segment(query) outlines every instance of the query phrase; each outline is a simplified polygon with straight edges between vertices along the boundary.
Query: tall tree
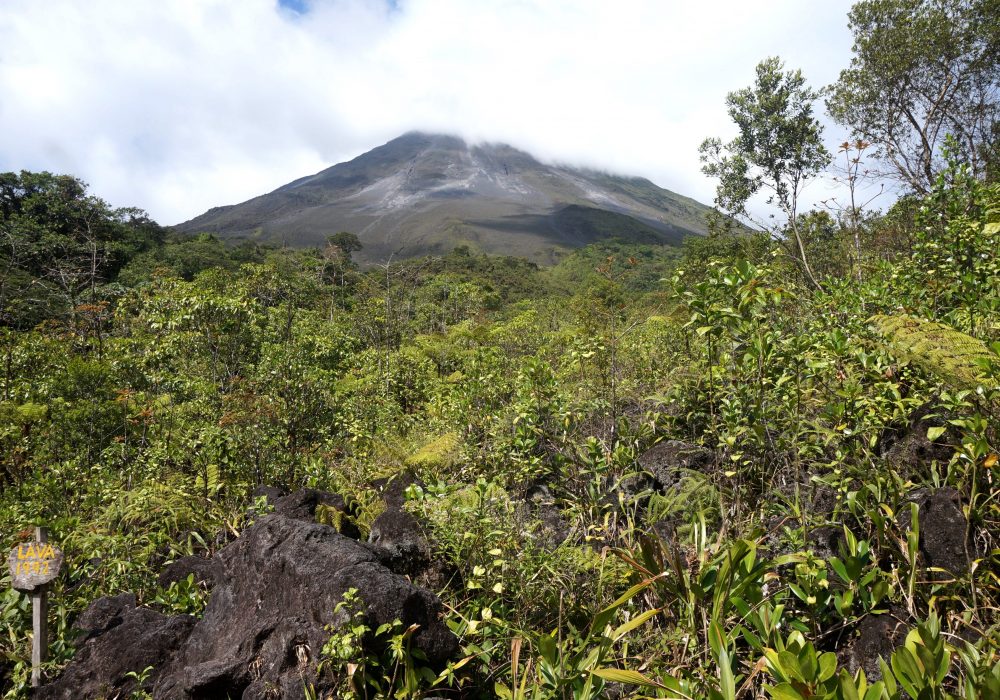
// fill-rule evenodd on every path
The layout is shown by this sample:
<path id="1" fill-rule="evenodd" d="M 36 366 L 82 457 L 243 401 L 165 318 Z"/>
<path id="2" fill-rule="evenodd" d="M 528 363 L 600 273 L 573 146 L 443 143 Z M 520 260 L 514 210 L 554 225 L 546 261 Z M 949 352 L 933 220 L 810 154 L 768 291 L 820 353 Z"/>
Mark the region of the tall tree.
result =
<path id="1" fill-rule="evenodd" d="M 104 201 L 87 193 L 86 184 L 71 176 L 24 172 L 0 173 L 0 325 L 31 325 L 42 319 L 74 309 L 79 303 L 97 301 L 99 286 L 111 280 L 132 256 L 163 242 L 163 230 L 141 210 L 132 208 L 113 209 Z"/>
<path id="2" fill-rule="evenodd" d="M 854 136 L 872 142 L 889 167 L 887 172 L 919 195 L 930 191 L 943 164 L 941 149 L 948 133 L 955 138 L 961 160 L 968 162 L 978 177 L 997 167 L 1000 142 L 1000 0 L 864 0 L 855 4 L 848 15 L 854 38 L 852 66 L 841 73 L 826 104 L 835 121 L 851 129 Z"/>
<path id="3" fill-rule="evenodd" d="M 819 286 L 811 269 L 798 225 L 798 205 L 803 186 L 830 162 L 830 155 L 821 142 L 822 127 L 813 114 L 813 106 L 820 94 L 808 87 L 800 71 L 784 71 L 784 63 L 776 56 L 758 63 L 754 86 L 729 93 L 726 101 L 729 114 L 740 132 L 735 139 L 725 144 L 719 138 L 708 138 L 700 146 L 703 173 L 719 179 L 715 202 L 721 209 L 777 236 L 783 235 L 784 226 L 773 227 L 754 219 L 748 209 L 748 202 L 758 193 L 766 193 L 768 204 L 778 207 L 786 219 L 785 225 L 794 238 L 805 274 L 815 286 Z"/>

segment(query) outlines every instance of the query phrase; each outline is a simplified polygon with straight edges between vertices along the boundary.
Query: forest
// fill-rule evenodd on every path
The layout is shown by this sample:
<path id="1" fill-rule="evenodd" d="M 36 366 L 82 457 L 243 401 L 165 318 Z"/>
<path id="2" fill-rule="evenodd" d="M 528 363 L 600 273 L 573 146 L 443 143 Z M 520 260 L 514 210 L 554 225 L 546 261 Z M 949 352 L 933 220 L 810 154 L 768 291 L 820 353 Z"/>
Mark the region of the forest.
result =
<path id="1" fill-rule="evenodd" d="M 805 700 L 1000 699 L 1000 5 L 993 0 L 862 0 L 849 13 L 855 57 L 834 85 L 818 90 L 775 57 L 760 62 L 754 84 L 720 99 L 738 134 L 730 141 L 708 137 L 701 149 L 705 172 L 719 183 L 711 234 L 673 247 L 611 239 L 568 253 L 553 267 L 456 248 L 448 254 L 359 267 L 351 258 L 363 243 L 351 232 L 331 232 L 325 248 L 299 250 L 174 233 L 135 208 L 113 208 L 74 176 L 28 171 L 0 174 L 0 547 L 6 553 L 44 524 L 67 558 L 50 590 L 48 682 L 74 663 L 82 614 L 95 600 L 131 592 L 138 606 L 196 621 L 213 608 L 213 590 L 197 573 L 166 583 L 160 571 L 179 559 L 209 559 L 268 521 L 276 496 L 309 489 L 339 497 L 314 507 L 314 520 L 362 543 L 390 537 L 387 513 L 406 526 L 396 570 L 435 595 L 455 649 L 448 659 L 427 658 L 407 621 L 376 623 L 363 587 L 352 587 L 324 620 L 325 641 L 299 653 L 298 688 L 306 698 L 676 698 Z M 31 605 L 0 573 L 0 694 L 29 698 Z M 130 668 L 106 697 L 159 697 L 158 667 Z M 806 185 L 835 176 L 844 186 L 822 209 L 804 207 Z M 838 152 L 828 153 L 816 109 L 825 108 L 845 139 Z M 255 681 L 233 683 L 188 697 L 227 697 Z"/>

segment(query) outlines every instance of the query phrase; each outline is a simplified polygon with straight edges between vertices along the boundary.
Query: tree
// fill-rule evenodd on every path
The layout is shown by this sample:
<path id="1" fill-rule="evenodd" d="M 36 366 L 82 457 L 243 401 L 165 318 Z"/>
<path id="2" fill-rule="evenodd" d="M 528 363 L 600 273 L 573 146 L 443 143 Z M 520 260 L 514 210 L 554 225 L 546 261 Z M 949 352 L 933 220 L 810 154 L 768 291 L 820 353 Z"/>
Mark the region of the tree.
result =
<path id="1" fill-rule="evenodd" d="M 0 324 L 25 326 L 73 310 L 84 301 L 93 304 L 99 300 L 99 287 L 114 279 L 123 266 L 138 253 L 162 244 L 165 232 L 142 211 L 134 208 L 113 209 L 101 199 L 87 193 L 86 184 L 71 176 L 24 172 L 0 173 Z"/>
<path id="2" fill-rule="evenodd" d="M 357 235 L 346 231 L 343 231 L 327 237 L 327 244 L 338 249 L 340 253 L 350 259 L 352 253 L 362 249 L 363 247 Z"/>
<path id="3" fill-rule="evenodd" d="M 364 248 L 359 239 L 354 233 L 344 231 L 327 236 L 326 247 L 320 252 L 321 262 L 319 268 L 320 278 L 327 278 L 333 283 L 335 292 L 329 311 L 331 319 L 334 311 L 334 305 L 339 294 L 341 303 L 346 295 L 347 279 L 347 272 L 357 270 L 357 265 L 352 259 L 352 253 Z"/>
<path id="4" fill-rule="evenodd" d="M 726 145 L 718 138 L 707 139 L 700 146 L 703 173 L 719 179 L 715 202 L 721 209 L 777 236 L 781 236 L 781 227 L 768 226 L 754 219 L 747 208 L 750 198 L 762 191 L 768 193 L 767 203 L 778 207 L 786 219 L 788 228 L 795 240 L 805 274 L 815 286 L 819 286 L 811 270 L 798 226 L 798 203 L 803 186 L 830 162 L 830 155 L 821 142 L 822 127 L 813 115 L 813 105 L 820 94 L 808 87 L 800 71 L 783 71 L 784 63 L 775 56 L 758 63 L 754 86 L 730 93 L 727 97 L 728 112 L 738 128 L 740 134 Z"/>
<path id="5" fill-rule="evenodd" d="M 890 165 L 889 173 L 920 196 L 930 192 L 943 165 L 941 148 L 948 133 L 958 141 L 959 155 L 981 177 L 998 164 L 997 149 L 1000 144 L 1000 0 L 864 0 L 855 4 L 849 14 L 849 25 L 854 35 L 854 55 L 850 68 L 842 71 L 827 102 L 831 117 L 852 130 L 854 136 L 876 144 L 878 156 Z"/>

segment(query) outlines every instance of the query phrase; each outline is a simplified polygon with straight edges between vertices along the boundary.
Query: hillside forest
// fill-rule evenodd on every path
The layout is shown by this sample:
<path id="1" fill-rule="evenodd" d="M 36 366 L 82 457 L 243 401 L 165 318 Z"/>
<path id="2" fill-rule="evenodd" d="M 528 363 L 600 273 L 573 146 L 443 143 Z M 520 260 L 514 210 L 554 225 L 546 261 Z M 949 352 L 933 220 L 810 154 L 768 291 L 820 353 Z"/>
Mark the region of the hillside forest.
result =
<path id="1" fill-rule="evenodd" d="M 455 648 L 448 659 L 432 659 L 416 642 L 420 626 L 398 619 L 376 624 L 364 587 L 352 587 L 323 621 L 324 643 L 296 646 L 298 698 L 700 698 L 738 700 L 1000 699 L 1000 5 L 994 0 L 862 0 L 849 11 L 855 56 L 836 84 L 819 90 L 775 57 L 760 62 L 753 84 L 719 99 L 734 123 L 734 139 L 707 138 L 701 149 L 705 172 L 719 183 L 711 233 L 671 247 L 611 238 L 568 253 L 551 267 L 457 248 L 443 255 L 357 266 L 358 236 L 332 230 L 325 248 L 290 249 L 173 232 L 135 208 L 113 208 L 74 176 L 29 171 L 0 174 L 0 549 L 6 553 L 44 524 L 67 558 L 49 593 L 49 684 L 81 659 L 79 621 L 92 602 L 125 593 L 159 616 L 210 616 L 216 594 L 196 573 L 167 582 L 159 574 L 177 560 L 209 560 L 261 524 L 277 522 L 275 498 L 309 488 L 327 496 L 309 518 L 362 543 L 390 537 L 386 514 L 405 524 L 396 574 L 433 593 Z M 0 695 L 30 698 L 30 676 L 31 605 L 4 570 L 0 582 Z M 170 697 L 154 664 L 125 670 L 104 697 Z M 188 697 L 239 697 L 260 678 L 243 670 Z M 844 185 L 824 207 L 804 208 L 804 187 L 835 176 Z M 839 152 L 828 152 L 817 112 L 824 108 L 844 137 Z"/>

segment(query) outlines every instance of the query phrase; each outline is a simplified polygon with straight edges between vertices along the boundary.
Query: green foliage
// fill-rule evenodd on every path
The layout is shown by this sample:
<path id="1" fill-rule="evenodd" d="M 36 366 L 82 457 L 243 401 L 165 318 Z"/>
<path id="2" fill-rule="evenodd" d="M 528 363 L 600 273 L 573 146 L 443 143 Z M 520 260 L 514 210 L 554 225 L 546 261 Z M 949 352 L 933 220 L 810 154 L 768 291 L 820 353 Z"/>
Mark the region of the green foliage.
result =
<path id="1" fill-rule="evenodd" d="M 991 0 L 864 0 L 854 4 L 849 14 L 849 25 L 854 36 L 852 66 L 841 72 L 827 103 L 833 119 L 850 128 L 853 134 L 877 145 L 878 154 L 905 185 L 920 194 L 929 193 L 944 162 L 941 151 L 947 135 L 955 137 L 961 159 L 970 164 L 977 177 L 989 172 L 996 178 L 998 123 L 1000 111 L 994 80 L 1000 68 L 1000 26 L 996 4 Z"/>
<path id="2" fill-rule="evenodd" d="M 419 626 L 413 625 L 405 629 L 399 620 L 384 624 L 375 629 L 370 628 L 365 619 L 362 600 L 355 588 L 344 592 L 343 600 L 337 604 L 333 614 L 341 619 L 330 627 L 331 635 L 320 652 L 319 672 L 325 670 L 340 680 L 337 697 L 348 699 L 361 698 L 417 698 L 437 680 L 436 674 L 422 664 L 423 658 L 419 650 L 411 648 L 411 639 Z"/>
<path id="3" fill-rule="evenodd" d="M 872 318 L 873 326 L 884 339 L 891 353 L 902 360 L 912 362 L 958 389 L 994 388 L 998 386 L 996 378 L 987 375 L 991 363 L 997 356 L 980 340 L 940 323 L 907 317 L 878 315 Z"/>
<path id="4" fill-rule="evenodd" d="M 338 608 L 320 669 L 344 697 L 417 697 L 490 691 L 507 698 L 601 697 L 617 686 L 625 697 L 808 698 L 994 697 L 1000 678 L 997 644 L 998 458 L 999 196 L 955 156 L 926 199 L 910 199 L 848 241 L 842 223 L 819 213 L 793 216 L 772 232 L 803 247 L 790 257 L 784 241 L 745 231 L 720 217 L 715 235 L 687 245 L 679 260 L 656 246 L 609 241 L 568 255 L 554 268 L 464 252 L 359 270 L 349 259 L 355 241 L 343 234 L 319 252 L 229 248 L 210 237 L 136 239 L 115 263 L 92 276 L 74 308 L 55 285 L 40 317 L 17 316 L 21 295 L 12 291 L 0 346 L 0 552 L 44 521 L 67 556 L 67 576 L 52 585 L 52 674 L 71 657 L 71 621 L 95 597 L 133 590 L 140 603 L 197 615 L 207 599 L 192 577 L 161 590 L 154 576 L 161 561 L 187 555 L 209 556 L 266 510 L 249 496 L 259 484 L 323 488 L 343 495 L 351 513 L 321 506 L 316 520 L 342 530 L 348 516 L 364 531 L 385 506 L 372 481 L 413 471 L 404 506 L 424 525 L 435 567 L 414 577 L 439 595 L 462 654 L 432 672 L 412 649 L 414 630 L 395 623 L 372 630 L 352 592 Z M 793 211 L 796 189 L 823 160 L 807 87 L 771 60 L 762 64 L 757 85 L 730 98 L 735 120 L 747 129 L 725 154 L 733 204 L 775 180 L 775 202 Z M 945 487 L 959 494 L 970 567 L 950 574 L 928 566 L 934 514 L 918 508 L 923 490 Z M 0 595 L 0 692 L 12 698 L 26 695 L 29 619 L 25 596 Z M 886 614 L 914 628 L 903 647 L 885 650 L 880 682 L 838 664 L 835 655 Z M 54 194 L 42 188 L 38 210 L 16 212 L 20 235 L 57 243 Z M 650 447 L 673 440 L 692 443 L 661 464 L 641 457 Z M 35 274 L 22 257 L 5 279 L 12 286 Z M 824 289 L 803 283 L 801 265 L 811 256 Z M 56 181 L 71 202 L 87 198 L 71 181 Z M 780 128 L 785 137 L 772 143 L 754 129 Z M 919 456 L 929 440 L 934 459 Z"/>
<path id="5" fill-rule="evenodd" d="M 195 580 L 195 574 L 190 574 L 184 579 L 172 583 L 153 598 L 153 603 L 163 607 L 168 612 L 200 616 L 207 604 L 207 593 L 203 591 Z"/>
<path id="6" fill-rule="evenodd" d="M 772 57 L 757 64 L 755 86 L 730 93 L 726 99 L 729 115 L 738 128 L 738 136 L 726 145 L 718 138 L 706 139 L 699 148 L 705 174 L 719 180 L 716 197 L 717 206 L 730 214 L 752 220 L 748 204 L 755 195 L 765 191 L 767 203 L 778 208 L 784 216 L 798 246 L 798 253 L 808 279 L 817 284 L 808 260 L 798 221 L 798 202 L 802 187 L 831 161 L 831 157 L 822 142 L 822 126 L 813 113 L 813 104 L 821 95 L 808 87 L 800 71 L 784 71 L 780 58 Z M 757 224 L 763 230 L 771 230 L 769 226 Z"/>
<path id="7" fill-rule="evenodd" d="M 79 313 L 75 308 L 86 302 L 91 305 L 103 302 L 106 295 L 98 287 L 111 281 L 130 258 L 161 243 L 163 239 L 163 230 L 138 209 L 112 209 L 106 202 L 86 193 L 86 185 L 73 177 L 23 171 L 19 173 L 0 173 L 0 228 L 3 244 L 0 248 L 0 324 L 23 328 L 30 327 L 47 318 Z"/>

